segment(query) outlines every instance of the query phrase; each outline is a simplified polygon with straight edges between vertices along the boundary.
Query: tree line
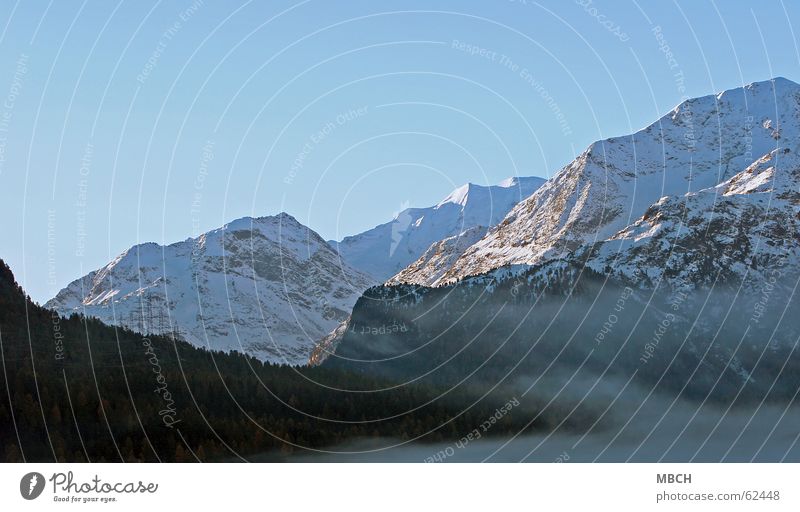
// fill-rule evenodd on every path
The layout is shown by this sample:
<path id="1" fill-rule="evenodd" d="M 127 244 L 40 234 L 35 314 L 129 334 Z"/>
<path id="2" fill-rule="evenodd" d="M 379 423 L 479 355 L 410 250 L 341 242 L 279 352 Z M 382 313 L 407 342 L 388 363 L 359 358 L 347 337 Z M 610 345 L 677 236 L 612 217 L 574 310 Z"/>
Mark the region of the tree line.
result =
<path id="1" fill-rule="evenodd" d="M 9 267 L 0 259 L 0 354 L 2 362 L 0 385 L 0 461 L 173 462 L 239 460 L 258 454 L 264 460 L 283 460 L 306 450 L 331 448 L 348 441 L 367 439 L 389 442 L 413 439 L 423 442 L 456 441 L 490 417 L 510 396 L 481 396 L 470 390 L 398 381 L 333 367 L 302 368 L 266 363 L 243 354 L 215 352 L 197 348 L 172 336 L 145 336 L 76 314 L 65 318 L 34 303 L 16 283 Z M 529 417 L 520 410 L 507 414 L 492 430 L 492 434 L 514 433 L 526 427 Z"/>

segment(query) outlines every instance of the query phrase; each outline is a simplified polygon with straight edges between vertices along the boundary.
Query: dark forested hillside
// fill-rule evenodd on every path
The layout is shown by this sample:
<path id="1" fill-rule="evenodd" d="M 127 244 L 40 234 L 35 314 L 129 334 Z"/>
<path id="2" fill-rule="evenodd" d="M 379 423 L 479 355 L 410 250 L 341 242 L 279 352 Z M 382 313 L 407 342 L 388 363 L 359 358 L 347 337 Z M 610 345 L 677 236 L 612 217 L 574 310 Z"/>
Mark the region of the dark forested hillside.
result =
<path id="1" fill-rule="evenodd" d="M 615 378 L 639 384 L 648 391 L 718 404 L 771 402 L 783 405 L 793 401 L 800 387 L 800 354 L 797 349 L 800 331 L 795 317 L 783 313 L 797 307 L 797 295 L 776 290 L 767 298 L 773 307 L 765 311 L 762 294 L 740 293 L 722 283 L 712 290 L 698 288 L 683 294 L 665 288 L 645 289 L 608 277 L 591 269 L 556 261 L 515 274 L 482 275 L 455 284 L 433 288 L 414 285 L 381 286 L 369 289 L 356 305 L 335 352 L 322 366 L 393 378 L 405 378 L 445 387 L 466 381 L 483 388 L 498 382 L 531 382 L 538 397 L 562 398 L 561 384 L 586 378 L 587 390 L 607 391 L 597 384 Z M 557 382 L 555 388 L 545 383 L 548 374 Z"/>
<path id="2" fill-rule="evenodd" d="M 412 383 L 403 385 L 335 368 L 301 368 L 266 364 L 239 354 L 213 353 L 167 337 L 145 337 L 128 330 L 110 327 L 96 320 L 75 315 L 66 319 L 31 302 L 17 284 L 9 268 L 0 260 L 0 335 L 2 362 L 0 385 L 0 461 L 177 461 L 245 459 L 258 453 L 278 460 L 306 449 L 332 447 L 344 441 L 362 439 L 439 441 L 462 438 L 495 413 L 496 409 L 513 397 L 498 392 L 481 399 L 458 387 L 442 389 Z M 497 422 L 491 432 L 497 435 L 524 430 L 535 413 L 532 405 L 523 403 Z M 554 411 L 533 421 L 532 428 L 561 421 Z M 354 393 L 335 388 L 384 391 Z"/>

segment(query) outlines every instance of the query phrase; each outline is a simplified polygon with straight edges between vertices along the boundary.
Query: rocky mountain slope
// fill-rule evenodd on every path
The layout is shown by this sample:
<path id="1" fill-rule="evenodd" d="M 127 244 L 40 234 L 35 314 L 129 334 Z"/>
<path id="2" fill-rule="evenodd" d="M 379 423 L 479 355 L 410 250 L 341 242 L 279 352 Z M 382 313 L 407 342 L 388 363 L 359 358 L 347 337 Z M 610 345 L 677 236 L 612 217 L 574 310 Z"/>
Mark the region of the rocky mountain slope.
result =
<path id="1" fill-rule="evenodd" d="M 482 226 L 476 226 L 457 235 L 449 237 L 434 243 L 415 261 L 387 281 L 387 284 L 395 284 L 419 281 L 424 283 L 431 282 L 436 283 L 442 276 L 458 259 L 466 250 L 486 235 L 489 228 Z"/>
<path id="2" fill-rule="evenodd" d="M 643 216 L 605 241 L 575 255 L 593 268 L 624 276 L 642 287 L 653 287 L 662 279 L 676 289 L 686 289 L 723 284 L 732 284 L 749 292 L 756 291 L 776 275 L 797 275 L 800 264 L 800 159 L 795 150 L 780 148 L 764 156 L 744 170 L 716 186 L 679 196 L 665 196 L 649 207 Z M 775 285 L 789 290 L 797 283 L 781 278 Z"/>
<path id="3" fill-rule="evenodd" d="M 175 332 L 194 345 L 223 351 L 238 350 L 268 361 L 293 364 L 305 363 L 315 342 L 330 331 L 348 315 L 354 302 L 372 282 L 370 278 L 341 262 L 337 254 L 320 236 L 285 213 L 273 217 L 243 218 L 200 236 L 166 246 L 150 243 L 133 246 L 105 266 L 70 284 L 45 305 L 64 314 L 81 312 L 112 325 L 123 325 L 141 333 L 158 334 Z"/>
<path id="4" fill-rule="evenodd" d="M 442 258 L 440 264 L 419 272 L 401 274 L 400 280 L 411 283 L 435 285 L 490 271 L 503 266 L 517 264 L 529 265 L 570 254 L 598 242 L 623 239 L 630 226 L 636 224 L 652 208 L 686 203 L 688 207 L 706 208 L 705 202 L 715 203 L 718 197 L 727 202 L 742 202 L 744 197 L 735 186 L 724 191 L 718 187 L 744 172 L 735 182 L 742 180 L 754 171 L 746 172 L 756 161 L 781 159 L 776 151 L 783 150 L 784 159 L 793 157 L 800 149 L 800 85 L 781 77 L 716 94 L 685 101 L 655 123 L 629 136 L 611 138 L 594 143 L 528 198 L 514 207 L 505 219 L 456 259 Z"/>

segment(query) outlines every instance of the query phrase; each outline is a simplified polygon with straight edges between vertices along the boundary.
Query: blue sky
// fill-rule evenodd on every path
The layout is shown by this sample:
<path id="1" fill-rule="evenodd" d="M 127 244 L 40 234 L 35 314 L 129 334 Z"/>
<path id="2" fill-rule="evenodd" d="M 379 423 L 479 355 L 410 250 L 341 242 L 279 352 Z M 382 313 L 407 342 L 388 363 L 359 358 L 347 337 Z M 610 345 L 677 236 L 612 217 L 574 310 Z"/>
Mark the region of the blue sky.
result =
<path id="1" fill-rule="evenodd" d="M 686 97 L 698 96 L 781 75 L 798 82 L 800 60 L 793 25 L 800 22 L 796 4 L 778 1 L 704 2 L 469 0 L 211 2 L 190 0 L 158 1 L 4 1 L 0 8 L 0 208 L 3 220 L 0 253 L 35 300 L 46 301 L 71 280 L 101 266 L 133 244 L 148 241 L 173 243 L 246 215 L 259 216 L 287 211 L 328 239 L 339 239 L 387 221 L 404 206 L 431 206 L 464 182 L 490 184 L 512 175 L 550 176 L 594 140 L 629 133 L 654 121 Z"/>

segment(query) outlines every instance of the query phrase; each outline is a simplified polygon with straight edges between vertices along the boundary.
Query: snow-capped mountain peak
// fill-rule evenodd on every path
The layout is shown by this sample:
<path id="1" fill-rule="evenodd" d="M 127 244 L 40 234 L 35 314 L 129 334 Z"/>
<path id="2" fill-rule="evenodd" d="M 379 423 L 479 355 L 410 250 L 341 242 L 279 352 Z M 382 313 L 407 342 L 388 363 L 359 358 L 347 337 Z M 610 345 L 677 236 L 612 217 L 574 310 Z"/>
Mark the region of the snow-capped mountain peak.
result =
<path id="1" fill-rule="evenodd" d="M 471 189 L 474 189 L 480 186 L 468 183 L 456 189 L 434 207 L 438 209 L 448 204 L 454 204 L 460 206 L 466 206 L 468 197 L 469 198 Z"/>
<path id="2" fill-rule="evenodd" d="M 501 220 L 512 207 L 535 191 L 545 180 L 535 177 L 515 177 L 504 180 L 499 185 L 485 186 L 468 183 L 456 189 L 436 205 L 425 208 L 407 208 L 395 215 L 393 220 L 357 235 L 346 237 L 340 242 L 331 242 L 338 250 L 343 260 L 373 277 L 376 282 L 383 282 L 419 258 L 433 244 L 479 226 L 492 226 Z"/>
<path id="3" fill-rule="evenodd" d="M 125 326 L 143 333 L 159 334 L 176 332 L 194 345 L 222 350 L 239 350 L 266 360 L 296 364 L 304 363 L 316 341 L 329 332 L 347 315 L 355 301 L 371 282 L 368 277 L 342 263 L 333 249 L 316 233 L 286 213 L 274 216 L 238 219 L 199 236 L 166 246 L 150 243 L 137 245 L 125 251 L 105 266 L 70 284 L 45 305 L 64 314 L 78 312 L 97 317 L 108 324 Z"/>

